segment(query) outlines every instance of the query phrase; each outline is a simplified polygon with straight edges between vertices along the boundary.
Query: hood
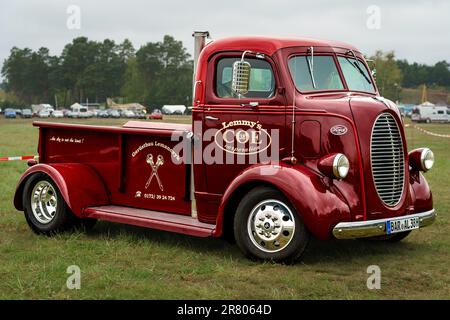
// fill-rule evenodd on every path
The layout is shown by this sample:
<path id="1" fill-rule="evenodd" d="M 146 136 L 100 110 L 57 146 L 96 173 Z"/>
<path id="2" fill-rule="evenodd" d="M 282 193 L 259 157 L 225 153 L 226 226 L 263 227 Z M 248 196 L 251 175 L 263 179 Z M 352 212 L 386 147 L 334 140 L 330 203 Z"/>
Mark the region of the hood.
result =
<path id="1" fill-rule="evenodd" d="M 358 133 L 365 185 L 367 215 L 367 219 L 378 219 L 403 215 L 409 206 L 409 190 L 408 186 L 409 176 L 407 157 L 407 149 L 402 120 L 397 106 L 389 100 L 379 97 L 353 97 L 349 101 L 353 119 Z"/>
<path id="2" fill-rule="evenodd" d="M 315 119 L 301 116 L 301 112 L 297 113 L 296 123 L 300 123 L 298 131 L 299 139 L 299 149 L 303 148 L 307 153 L 310 148 L 304 146 L 313 141 L 312 137 L 304 137 L 304 124 L 309 121 L 315 121 L 319 123 L 321 135 L 320 144 L 320 151 L 315 159 L 306 153 L 300 155 L 306 164 L 316 170 L 318 158 L 327 154 L 341 152 L 349 158 L 351 167 L 348 176 L 341 181 L 333 180 L 333 184 L 337 186 L 350 205 L 353 220 L 372 219 L 378 219 L 402 215 L 408 207 L 409 191 L 408 187 L 407 152 L 403 127 L 399 111 L 395 104 L 386 99 L 371 95 L 359 95 L 344 93 L 336 94 L 305 96 L 298 100 L 299 109 L 316 113 L 321 112 L 324 116 L 316 115 Z M 375 167 L 380 160 L 372 160 L 372 153 L 377 154 L 378 143 L 371 148 L 373 127 L 380 115 L 390 118 L 390 124 L 397 127 L 397 132 L 401 137 L 400 147 L 395 150 L 402 153 L 404 169 L 402 176 L 403 186 L 400 200 L 393 205 L 387 205 L 383 187 L 384 180 L 380 182 L 384 177 L 380 178 L 379 169 Z M 344 135 L 337 135 L 330 132 L 334 126 L 343 126 L 347 129 Z M 382 161 L 387 165 L 394 160 L 388 157 Z M 373 163 L 376 174 L 375 178 L 372 171 Z M 386 178 L 390 177 L 388 171 Z M 376 123 L 382 122 L 383 118 Z"/>

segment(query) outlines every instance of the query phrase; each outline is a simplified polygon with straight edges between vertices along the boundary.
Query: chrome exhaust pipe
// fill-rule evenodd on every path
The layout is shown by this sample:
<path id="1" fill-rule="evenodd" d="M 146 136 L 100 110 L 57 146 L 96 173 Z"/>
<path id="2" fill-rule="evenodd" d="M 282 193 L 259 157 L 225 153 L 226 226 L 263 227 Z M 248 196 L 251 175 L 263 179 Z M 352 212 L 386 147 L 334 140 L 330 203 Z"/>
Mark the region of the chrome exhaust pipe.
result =
<path id="1" fill-rule="evenodd" d="M 193 94 L 192 99 L 194 99 L 195 83 L 196 73 L 198 62 L 199 56 L 206 44 L 206 38 L 207 40 L 210 36 L 210 35 L 208 31 L 194 31 L 192 35 L 194 38 L 194 52 L 193 81 L 192 90 Z"/>

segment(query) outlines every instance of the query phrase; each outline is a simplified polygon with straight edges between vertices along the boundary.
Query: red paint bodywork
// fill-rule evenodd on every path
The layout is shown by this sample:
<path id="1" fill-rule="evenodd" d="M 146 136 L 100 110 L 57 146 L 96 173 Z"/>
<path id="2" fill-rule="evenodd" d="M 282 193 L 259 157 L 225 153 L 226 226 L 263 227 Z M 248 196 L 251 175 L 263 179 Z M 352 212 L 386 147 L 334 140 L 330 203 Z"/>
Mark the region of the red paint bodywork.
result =
<path id="1" fill-rule="evenodd" d="M 24 183 L 31 174 L 43 171 L 54 180 L 71 210 L 78 216 L 91 217 L 200 236 L 221 236 L 224 231 L 225 221 L 233 216 L 236 204 L 250 188 L 263 184 L 272 186 L 284 193 L 294 206 L 312 234 L 321 240 L 330 238 L 332 229 L 338 222 L 359 221 L 399 216 L 432 209 L 431 192 L 425 179 L 419 172 L 406 172 L 404 191 L 400 202 L 393 208 L 385 206 L 377 195 L 371 173 L 370 154 L 370 142 L 373 123 L 379 114 L 385 112 L 391 113 L 400 128 L 404 150 L 407 150 L 401 117 L 395 104 L 378 99 L 378 93 L 356 92 L 345 88 L 341 91 L 302 93 L 295 88 L 288 69 L 288 60 L 291 55 L 306 54 L 308 47 L 314 46 L 314 54 L 343 55 L 351 49 L 365 65 L 364 57 L 356 48 L 343 43 L 305 39 L 281 39 L 246 37 L 214 41 L 204 48 L 199 58 L 195 81 L 194 107 L 192 111 L 193 125 L 161 123 L 130 122 L 122 127 L 105 127 L 42 123 L 35 123 L 40 129 L 39 151 L 40 164 L 31 167 L 20 180 L 14 202 L 17 209 L 22 210 L 22 192 Z M 293 119 L 295 123 L 294 135 L 296 164 L 279 161 L 269 164 L 208 164 L 201 162 L 193 164 L 196 207 L 196 216 L 191 217 L 191 164 L 172 164 L 170 150 L 178 143 L 170 138 L 175 134 L 181 137 L 193 133 L 199 137 L 208 129 L 220 129 L 223 123 L 242 119 L 258 122 L 267 130 L 279 130 L 279 159 L 291 158 L 291 135 Z M 256 99 L 218 98 L 214 92 L 215 65 L 220 57 L 239 57 L 245 49 L 263 53 L 274 70 L 276 86 L 275 96 L 267 99 L 258 99 L 259 107 L 242 107 L 240 103 L 249 103 Z M 350 171 L 344 180 L 331 179 L 319 170 L 319 160 L 334 153 L 344 153 L 350 161 Z M 147 188 L 142 187 L 149 181 L 153 169 L 147 161 L 150 153 L 155 161 L 159 155 L 166 160 L 157 168 L 164 188 L 154 178 Z M 337 125 L 345 126 L 349 131 L 341 136 L 330 134 L 330 128 Z M 202 154 L 206 147 L 204 143 L 196 144 L 193 149 L 194 158 Z M 163 212 L 173 214 L 169 216 L 159 215 Z M 156 148 L 151 143 L 165 145 Z M 409 155 L 404 151 L 406 164 Z"/>

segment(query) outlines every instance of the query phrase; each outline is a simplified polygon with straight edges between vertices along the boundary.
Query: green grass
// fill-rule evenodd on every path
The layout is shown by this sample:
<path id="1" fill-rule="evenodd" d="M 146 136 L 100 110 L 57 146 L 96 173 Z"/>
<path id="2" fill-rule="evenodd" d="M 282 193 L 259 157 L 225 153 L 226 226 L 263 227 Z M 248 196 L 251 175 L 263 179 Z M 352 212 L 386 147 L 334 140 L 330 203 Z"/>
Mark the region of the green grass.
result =
<path id="1" fill-rule="evenodd" d="M 425 175 L 433 191 L 435 204 L 439 217 L 433 226 L 414 232 L 402 242 L 397 244 L 361 241 L 312 241 L 302 261 L 292 266 L 250 261 L 243 257 L 236 246 L 220 239 L 204 239 L 100 221 L 90 233 L 66 233 L 53 237 L 37 236 L 30 231 L 21 212 L 17 212 L 11 203 L 17 181 L 27 167 L 25 162 L 0 162 L 0 299 L 76 299 L 93 298 L 134 299 L 324 299 L 379 299 L 384 298 L 415 299 L 450 298 L 450 215 L 450 139 L 428 136 L 410 127 L 406 129 L 410 149 L 429 145 L 434 151 L 437 159 L 434 169 Z M 38 130 L 27 120 L 7 120 L 0 118 L 0 156 L 36 154 Z M 82 274 L 80 291 L 66 289 L 66 270 L 69 265 L 79 265 Z M 367 267 L 374 264 L 380 266 L 382 274 L 381 290 L 367 290 Z M 419 125 L 433 132 L 450 133 L 450 125 Z M 121 124 L 124 120 L 96 120 L 78 121 L 82 123 Z M 187 122 L 189 117 L 173 117 L 170 121 Z"/>

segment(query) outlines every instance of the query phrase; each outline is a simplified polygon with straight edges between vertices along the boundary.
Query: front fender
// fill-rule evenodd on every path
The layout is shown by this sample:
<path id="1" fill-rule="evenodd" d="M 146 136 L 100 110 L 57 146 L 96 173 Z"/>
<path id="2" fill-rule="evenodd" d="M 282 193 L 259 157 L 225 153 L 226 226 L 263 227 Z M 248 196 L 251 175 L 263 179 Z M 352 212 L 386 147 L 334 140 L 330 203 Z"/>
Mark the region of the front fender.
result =
<path id="1" fill-rule="evenodd" d="M 410 187 L 411 191 L 412 201 L 414 205 L 414 212 L 423 212 L 428 211 L 433 209 L 433 204 L 432 193 L 430 189 L 427 181 L 420 171 L 410 172 Z"/>
<path id="2" fill-rule="evenodd" d="M 239 192 L 240 187 L 246 184 L 253 183 L 257 183 L 270 184 L 282 192 L 290 201 L 302 218 L 308 229 L 316 238 L 325 240 L 330 238 L 333 227 L 339 222 L 351 220 L 350 209 L 348 205 L 335 187 L 328 186 L 323 182 L 321 177 L 309 169 L 301 165 L 290 166 L 283 163 L 280 165 L 256 165 L 249 168 L 239 175 L 230 185 L 223 195 L 219 209 L 216 228 L 214 236 L 218 236 L 222 234 L 224 216 L 227 204 L 233 196 L 236 191 Z"/>
<path id="3" fill-rule="evenodd" d="M 74 163 L 69 163 L 65 164 L 38 164 L 31 167 L 23 174 L 17 186 L 14 198 L 14 205 L 17 210 L 24 211 L 22 199 L 24 185 L 31 176 L 36 173 L 43 173 L 48 175 L 54 181 L 66 203 L 73 213 L 77 216 L 83 217 L 83 209 L 89 206 L 100 205 L 105 205 L 109 203 L 107 193 L 104 184 L 94 169 L 86 165 Z"/>

